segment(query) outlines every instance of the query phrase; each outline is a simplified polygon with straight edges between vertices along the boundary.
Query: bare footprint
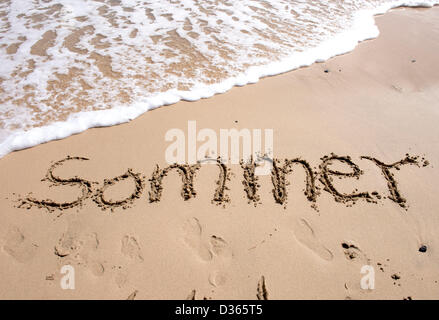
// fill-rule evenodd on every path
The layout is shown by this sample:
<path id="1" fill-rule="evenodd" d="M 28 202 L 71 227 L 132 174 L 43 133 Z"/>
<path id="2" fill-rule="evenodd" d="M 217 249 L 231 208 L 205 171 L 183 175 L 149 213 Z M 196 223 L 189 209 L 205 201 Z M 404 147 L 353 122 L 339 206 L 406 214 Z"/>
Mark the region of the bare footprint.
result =
<path id="1" fill-rule="evenodd" d="M 114 276 L 114 280 L 116 284 L 119 288 L 121 288 L 126 285 L 126 284 L 128 281 L 128 272 L 125 270 L 121 268 L 117 268 Z"/>
<path id="2" fill-rule="evenodd" d="M 68 233 L 64 233 L 58 241 L 54 248 L 54 254 L 62 258 L 68 256 L 69 256 L 80 250 L 81 244 L 79 240 L 76 235 L 66 232 Z"/>
<path id="3" fill-rule="evenodd" d="M 54 248 L 54 253 L 61 258 L 69 256 L 78 260 L 87 260 L 90 253 L 97 250 L 99 243 L 96 233 L 92 233 L 88 234 L 80 235 L 75 232 L 69 230 L 61 236 Z"/>
<path id="4" fill-rule="evenodd" d="M 18 227 L 12 227 L 8 232 L 6 236 L 5 243 L 3 247 L 4 251 L 14 258 L 17 261 L 22 263 L 30 261 L 34 256 L 38 247 L 37 245 L 29 241 L 22 233 Z"/>
<path id="5" fill-rule="evenodd" d="M 351 242 L 343 242 L 341 245 L 343 249 L 346 259 L 350 260 L 351 261 L 360 261 L 364 263 L 368 262 L 369 260 L 368 258 L 362 251 L 359 247 Z"/>
<path id="6" fill-rule="evenodd" d="M 82 243 L 83 251 L 92 251 L 97 250 L 97 249 L 99 245 L 99 241 L 97 235 L 97 233 L 88 233 L 90 234 L 85 234 L 82 238 Z"/>
<path id="7" fill-rule="evenodd" d="M 194 217 L 195 218 L 188 219 L 183 226 L 183 238 L 185 242 L 188 246 L 192 248 L 199 258 L 204 261 L 208 261 L 212 260 L 212 254 L 207 246 L 203 242 L 201 237 L 202 233 L 202 229 L 198 219 Z"/>
<path id="8" fill-rule="evenodd" d="M 139 245 L 135 237 L 125 235 L 122 240 L 122 245 L 121 252 L 125 255 L 136 261 L 141 262 L 144 260 L 141 254 L 140 246 Z"/>
<path id="9" fill-rule="evenodd" d="M 78 258 L 74 256 L 76 256 L 81 249 L 83 243 L 80 238 L 82 227 L 81 223 L 75 220 L 70 220 L 67 228 L 66 232 L 62 234 L 58 241 L 55 245 L 54 250 L 54 254 L 62 258 L 69 256 L 69 258 Z"/>
<path id="10" fill-rule="evenodd" d="M 230 264 L 233 254 L 231 249 L 229 245 L 225 240 L 218 236 L 212 235 L 210 238 L 210 246 L 213 257 L 214 268 L 218 268 L 210 274 L 208 280 L 211 285 L 215 287 L 223 286 L 227 282 L 228 276 L 224 270 L 227 269 Z"/>
<path id="11" fill-rule="evenodd" d="M 80 250 L 78 253 L 78 259 L 82 262 L 88 265 L 94 262 L 94 257 L 99 246 L 99 241 L 96 233 L 88 233 L 90 234 L 85 234 L 80 237 Z"/>
<path id="12" fill-rule="evenodd" d="M 211 285 L 215 287 L 223 286 L 226 282 L 227 280 L 227 276 L 224 272 L 220 271 L 214 271 L 209 275 L 209 279 L 208 280 Z"/>
<path id="13" fill-rule="evenodd" d="M 226 241 L 220 237 L 218 236 L 212 235 L 210 239 L 211 249 L 214 255 L 222 259 L 229 260 L 232 258 L 232 251 L 230 247 Z"/>
<path id="14" fill-rule="evenodd" d="M 208 281 L 212 286 L 216 287 L 223 286 L 227 280 L 227 274 L 222 270 L 229 265 L 233 256 L 232 251 L 228 243 L 221 237 L 213 235 L 209 238 L 209 241 L 206 245 L 202 237 L 202 228 L 199 222 L 199 220 L 194 217 L 186 221 L 183 227 L 184 239 L 185 243 L 193 249 L 200 259 L 206 262 L 213 260 L 212 262 L 215 269 L 209 276 Z"/>
<path id="15" fill-rule="evenodd" d="M 75 231 L 74 228 L 69 227 L 67 231 L 60 238 L 54 248 L 54 254 L 61 258 L 63 261 L 67 259 L 79 265 L 82 265 L 88 268 L 91 273 L 96 276 L 102 276 L 105 271 L 103 264 L 98 261 L 94 257 L 99 246 L 99 241 L 96 233 L 81 234 Z"/>
<path id="16" fill-rule="evenodd" d="M 299 219 L 295 225 L 294 234 L 297 240 L 303 245 L 309 249 L 322 259 L 329 261 L 333 259 L 333 255 L 331 251 L 326 248 L 315 236 L 313 229 L 305 219 Z"/>

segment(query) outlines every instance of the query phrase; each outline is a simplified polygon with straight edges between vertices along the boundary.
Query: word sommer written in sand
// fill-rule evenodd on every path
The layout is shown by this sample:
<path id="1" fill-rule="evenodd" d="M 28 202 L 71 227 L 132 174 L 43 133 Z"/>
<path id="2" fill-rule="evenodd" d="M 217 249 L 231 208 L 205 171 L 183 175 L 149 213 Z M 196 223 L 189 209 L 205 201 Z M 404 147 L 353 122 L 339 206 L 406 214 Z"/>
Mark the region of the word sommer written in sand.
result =
<path id="1" fill-rule="evenodd" d="M 50 166 L 43 181 L 48 181 L 53 186 L 67 185 L 81 188 L 83 194 L 70 202 L 58 202 L 48 199 L 37 199 L 29 194 L 18 199 L 18 207 L 28 209 L 34 206 L 51 211 L 82 207 L 87 199 L 91 199 L 103 210 L 121 207 L 125 209 L 130 207 L 135 201 L 140 199 L 145 189 L 145 178 L 141 173 L 137 173 L 130 169 L 121 175 L 110 179 L 105 179 L 102 184 L 86 180 L 77 176 L 71 177 L 61 177 L 55 174 L 55 170 L 70 161 L 87 161 L 87 158 L 67 156 L 63 159 L 55 162 Z M 317 181 L 322 184 L 323 190 L 331 194 L 335 201 L 351 205 L 360 200 L 374 203 L 383 198 L 378 192 L 355 192 L 351 194 L 346 194 L 337 190 L 333 183 L 333 178 L 358 178 L 364 173 L 353 161 L 350 156 L 339 156 L 332 153 L 322 158 L 318 170 L 313 169 L 306 160 L 300 158 L 286 159 L 282 162 L 278 159 L 273 159 L 271 177 L 273 187 L 272 192 L 275 202 L 285 206 L 287 202 L 287 175 L 293 172 L 293 168 L 298 167 L 303 169 L 306 175 L 304 193 L 313 208 L 316 208 L 316 201 L 320 193 Z M 181 196 L 186 201 L 196 196 L 194 184 L 194 178 L 202 166 L 200 163 L 192 165 L 184 164 L 173 164 L 163 168 L 156 166 L 149 180 L 150 189 L 148 195 L 149 203 L 160 202 L 163 190 L 163 180 L 170 171 L 176 170 L 182 179 Z M 426 159 L 406 154 L 405 159 L 389 164 L 372 157 L 366 156 L 359 157 L 373 163 L 378 167 L 387 183 L 389 193 L 386 197 L 403 208 L 407 209 L 407 202 L 398 189 L 398 184 L 391 169 L 399 170 L 404 165 L 426 166 L 430 163 Z M 258 176 L 254 173 L 257 165 L 251 158 L 248 162 L 241 161 L 244 191 L 249 203 L 256 205 L 260 202 Z M 227 193 L 228 189 L 227 184 L 231 177 L 231 169 L 218 158 L 215 165 L 219 168 L 219 178 L 215 182 L 216 186 L 213 196 L 212 203 L 225 206 L 231 199 Z M 105 193 L 108 188 L 126 179 L 132 179 L 134 183 L 134 189 L 130 195 L 124 199 L 115 201 L 106 198 Z M 343 172 L 330 168 L 334 164 L 344 165 L 351 171 Z"/>

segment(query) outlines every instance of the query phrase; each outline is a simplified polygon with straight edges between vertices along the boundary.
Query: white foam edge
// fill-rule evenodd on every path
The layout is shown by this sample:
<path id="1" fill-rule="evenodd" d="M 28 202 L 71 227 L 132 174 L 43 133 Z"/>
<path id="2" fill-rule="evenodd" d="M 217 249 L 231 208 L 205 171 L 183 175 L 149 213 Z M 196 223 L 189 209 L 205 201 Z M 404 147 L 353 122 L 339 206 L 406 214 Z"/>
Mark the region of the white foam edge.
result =
<path id="1" fill-rule="evenodd" d="M 181 100 L 192 101 L 211 97 L 216 94 L 224 93 L 234 87 L 258 82 L 261 78 L 291 71 L 303 67 L 309 66 L 316 62 L 324 62 L 332 57 L 350 52 L 362 41 L 378 37 L 379 31 L 375 23 L 375 16 L 386 12 L 397 7 L 432 7 L 439 4 L 439 1 L 395 1 L 380 6 L 371 10 L 361 10 L 356 13 L 351 28 L 338 34 L 317 46 L 304 52 L 295 53 L 288 57 L 276 62 L 261 66 L 251 67 L 244 73 L 227 79 L 219 83 L 210 85 L 198 84 L 190 91 L 172 90 L 149 97 L 142 101 L 137 101 L 128 106 L 123 106 L 105 110 L 81 112 L 70 115 L 66 121 L 52 123 L 48 125 L 12 133 L 0 145 L 0 158 L 12 152 L 28 148 L 54 140 L 58 140 L 84 131 L 90 128 L 111 126 L 131 121 L 149 110 L 162 106 L 173 104 Z"/>

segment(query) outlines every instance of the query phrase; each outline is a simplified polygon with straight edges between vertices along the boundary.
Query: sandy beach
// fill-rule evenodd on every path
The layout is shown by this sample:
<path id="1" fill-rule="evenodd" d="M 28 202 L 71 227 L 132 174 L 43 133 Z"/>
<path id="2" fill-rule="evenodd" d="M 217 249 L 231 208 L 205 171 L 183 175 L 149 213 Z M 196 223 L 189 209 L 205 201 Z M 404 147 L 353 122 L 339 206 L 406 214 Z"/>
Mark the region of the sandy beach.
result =
<path id="1" fill-rule="evenodd" d="M 223 94 L 193 102 L 183 102 L 149 111 L 131 122 L 111 127 L 94 128 L 73 136 L 9 154 L 0 159 L 0 299 L 336 299 L 439 299 L 439 240 L 436 234 L 439 223 L 437 190 L 439 182 L 439 10 L 437 6 L 430 9 L 398 8 L 375 18 L 381 34 L 377 39 L 362 42 L 354 51 L 311 66 L 264 79 L 255 84 L 235 88 Z M 189 140 L 188 124 L 195 120 L 197 132 L 205 128 L 212 129 L 219 138 L 221 129 L 273 129 L 273 157 L 279 160 L 269 174 L 254 177 L 252 165 L 240 164 L 188 166 L 180 165 L 166 171 L 166 154 L 171 142 L 164 139 L 169 130 L 181 129 Z M 75 279 L 75 290 L 62 289 L 62 267 L 73 266 Z M 362 278 L 373 272 L 374 288 L 362 288 Z M 186 149 L 192 144 L 186 139 Z"/>

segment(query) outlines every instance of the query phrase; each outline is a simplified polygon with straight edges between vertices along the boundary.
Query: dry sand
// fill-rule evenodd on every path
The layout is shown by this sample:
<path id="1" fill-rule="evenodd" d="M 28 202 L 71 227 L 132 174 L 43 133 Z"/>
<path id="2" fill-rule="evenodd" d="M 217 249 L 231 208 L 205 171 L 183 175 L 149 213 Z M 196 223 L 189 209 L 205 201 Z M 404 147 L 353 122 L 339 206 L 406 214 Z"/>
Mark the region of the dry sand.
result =
<path id="1" fill-rule="evenodd" d="M 439 125 L 439 7 L 431 9 L 398 9 L 376 19 L 382 34 L 378 39 L 364 42 L 353 52 L 310 67 L 274 77 L 202 101 L 181 103 L 152 111 L 129 123 L 113 127 L 92 129 L 74 136 L 10 154 L 1 159 L 0 186 L 0 298 L 84 299 L 186 299 L 258 299 L 346 299 L 430 299 L 439 297 L 439 240 L 436 234 L 439 224 L 437 188 L 439 183 Z M 274 128 L 274 156 L 281 160 L 301 157 L 318 173 L 314 181 L 317 188 L 316 202 L 309 201 L 304 193 L 306 175 L 301 165 L 294 165 L 294 172 L 286 176 L 288 199 L 282 206 L 274 201 L 271 176 L 259 176 L 258 203 L 249 203 L 242 183 L 244 170 L 238 165 L 229 166 L 231 173 L 227 193 L 231 201 L 224 206 L 212 204 L 219 170 L 215 165 L 202 166 L 194 180 L 195 197 L 186 189 L 187 202 L 181 198 L 181 177 L 173 170 L 164 180 L 160 201 L 149 203 L 150 181 L 156 164 L 165 168 L 165 132 L 172 128 L 186 129 L 188 120 L 197 120 L 197 128 L 211 128 L 219 134 L 220 128 Z M 340 180 L 324 169 L 321 158 L 332 154 L 347 156 L 363 171 L 362 175 L 341 176 Z M 19 199 L 51 199 L 67 209 L 50 211 L 36 206 L 26 209 Z M 75 290 L 61 290 L 61 268 L 64 264 L 75 267 Z M 418 157 L 418 166 L 408 163 L 382 171 L 374 162 L 360 156 L 370 156 L 390 165 L 405 158 L 407 153 Z M 375 269 L 375 289 L 360 289 L 361 269 L 366 264 Z M 346 157 L 326 167 L 331 171 L 354 172 Z M 66 161 L 53 169 L 53 177 L 47 169 L 67 156 L 89 158 Z M 89 190 L 99 196 L 87 198 L 77 207 L 75 199 L 88 196 Z M 119 181 L 112 180 L 102 189 L 104 180 L 120 176 Z M 282 187 L 282 173 L 275 180 Z M 391 174 L 398 183 L 396 191 Z M 90 185 L 82 180 L 99 182 Z M 427 252 L 418 251 L 423 244 Z"/>

